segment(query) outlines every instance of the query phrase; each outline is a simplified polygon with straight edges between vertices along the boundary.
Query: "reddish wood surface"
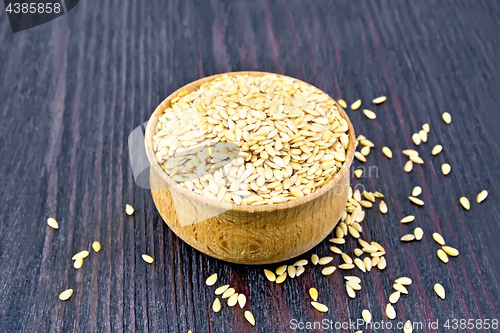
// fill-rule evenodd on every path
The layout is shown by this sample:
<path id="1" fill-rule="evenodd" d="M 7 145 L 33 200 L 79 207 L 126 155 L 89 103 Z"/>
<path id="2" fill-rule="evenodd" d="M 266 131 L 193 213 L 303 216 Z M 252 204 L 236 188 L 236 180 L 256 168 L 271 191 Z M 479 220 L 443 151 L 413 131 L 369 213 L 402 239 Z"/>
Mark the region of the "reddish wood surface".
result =
<path id="1" fill-rule="evenodd" d="M 12 35 L 5 12 L 0 13 L 0 151 L 2 155 L 0 193 L 0 332 L 291 332 L 290 320 L 315 321 L 326 319 L 342 322 L 359 319 L 363 308 L 370 309 L 376 321 L 385 320 L 384 310 L 394 279 L 405 274 L 415 281 L 395 307 L 400 321 L 440 321 L 441 325 L 448 319 L 499 319 L 500 300 L 500 218 L 498 180 L 500 163 L 498 126 L 500 115 L 497 100 L 500 89 L 499 27 L 500 3 L 493 1 L 356 1 L 192 1 L 81 1 L 71 12 L 44 25 Z M 368 210 L 363 226 L 363 238 L 380 242 L 387 250 L 387 269 L 363 274 L 357 270 L 347 273 L 362 276 L 362 289 L 354 300 L 347 298 L 339 269 L 331 277 L 323 277 L 317 267 L 309 267 L 302 277 L 278 285 L 267 282 L 260 267 L 229 264 L 203 255 L 179 240 L 164 224 L 154 206 L 150 192 L 135 185 L 129 161 L 127 138 L 131 131 L 147 119 L 158 104 L 175 89 L 198 78 L 222 72 L 241 70 L 269 71 L 296 77 L 350 103 L 361 97 L 364 106 L 377 112 L 377 120 L 369 121 L 360 111 L 347 111 L 357 131 L 376 143 L 366 165 L 378 166 L 378 176 L 351 181 L 385 193 L 390 213 L 382 215 L 375 209 Z M 213 289 L 204 285 L 205 278 L 215 271 L 220 275 L 219 283 L 230 283 L 248 296 L 248 306 L 258 322 L 254 329 L 245 321 L 241 309 L 224 306 L 219 314 L 212 313 Z M 415 148 L 410 136 L 427 121 L 431 127 L 428 143 L 417 147 L 426 163 L 405 174 L 401 149 Z M 437 245 L 430 236 L 436 231 L 442 233 L 449 244 L 462 252 L 445 265 L 436 258 Z M 102 251 L 87 258 L 82 269 L 75 271 L 70 258 L 95 240 L 101 241 Z M 314 285 L 320 292 L 320 301 L 331 308 L 325 315 L 313 310 L 309 303 L 308 289 Z M 425 207 L 417 208 L 406 199 L 414 185 L 422 186 Z M 398 239 L 418 226 L 426 233 L 421 242 L 402 244 Z M 432 288 L 439 281 L 448 293 L 445 301 L 438 299 Z M 59 292 L 71 286 L 75 291 L 69 302 L 58 301 Z M 327 255 L 329 244 L 326 240 L 307 254 Z M 44 221 L 51 215 L 59 221 L 60 230 L 49 230 Z M 465 211 L 457 202 L 462 195 L 471 199 L 471 211 Z M 409 213 L 417 216 L 412 225 L 400 225 L 399 219 Z M 484 188 L 491 194 L 480 206 L 474 197 Z M 373 107 L 371 99 L 382 94 L 389 98 L 385 104 Z M 452 173 L 444 178 L 439 168 L 444 161 L 452 165 Z M 124 203 L 132 203 L 137 211 L 132 218 L 124 214 Z M 438 331 L 495 332 L 484 328 L 446 330 L 442 325 Z M 394 152 L 393 160 L 387 160 L 379 150 L 388 145 Z M 449 111 L 454 119 L 448 127 L 440 118 L 442 112 Z M 437 142 L 445 149 L 435 158 L 429 152 Z M 156 261 L 149 266 L 140 259 L 144 252 L 152 255 Z M 351 239 L 341 248 L 351 254 L 356 242 Z"/>

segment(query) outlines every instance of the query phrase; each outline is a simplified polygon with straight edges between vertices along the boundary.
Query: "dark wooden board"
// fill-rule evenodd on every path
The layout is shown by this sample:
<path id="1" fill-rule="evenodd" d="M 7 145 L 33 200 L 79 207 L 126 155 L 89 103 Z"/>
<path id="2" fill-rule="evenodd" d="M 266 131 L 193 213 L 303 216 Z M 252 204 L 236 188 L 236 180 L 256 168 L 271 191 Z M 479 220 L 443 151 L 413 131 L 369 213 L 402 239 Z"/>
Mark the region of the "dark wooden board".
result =
<path id="1" fill-rule="evenodd" d="M 497 102 L 499 90 L 500 4 L 496 1 L 222 1 L 81 1 L 75 9 L 58 19 L 21 33 L 12 34 L 5 12 L 0 13 L 0 150 L 2 158 L 0 165 L 0 332 L 228 332 L 291 332 L 290 320 L 343 322 L 360 318 L 362 309 L 370 309 L 376 321 L 386 320 L 384 311 L 394 278 L 407 275 L 415 281 L 396 306 L 399 321 L 439 321 L 441 333 L 446 319 L 500 319 L 500 210 L 498 202 L 500 112 Z M 302 79 L 349 103 L 361 97 L 364 106 L 377 112 L 377 120 L 369 121 L 360 111 L 347 110 L 356 130 L 376 143 L 366 165 L 378 166 L 378 175 L 351 182 L 385 193 L 390 212 L 383 216 L 375 209 L 367 210 L 363 238 L 380 242 L 387 250 L 387 269 L 362 275 L 362 288 L 355 300 L 347 299 L 340 270 L 329 277 L 321 276 L 319 267 L 309 267 L 302 277 L 278 285 L 267 282 L 262 268 L 228 264 L 197 252 L 178 239 L 164 224 L 154 206 L 150 192 L 135 185 L 126 141 L 131 131 L 147 119 L 157 105 L 176 88 L 201 77 L 235 70 L 256 70 L 276 72 Z M 220 283 L 230 283 L 249 296 L 248 306 L 258 322 L 254 329 L 245 321 L 241 309 L 224 307 L 219 314 L 212 313 L 213 289 L 204 285 L 206 276 L 217 271 Z M 404 174 L 402 149 L 414 147 L 410 136 L 428 122 L 432 128 L 427 143 L 417 147 L 426 163 Z M 436 258 L 437 245 L 430 236 L 435 231 L 442 233 L 449 244 L 462 252 L 445 265 Z M 88 247 L 96 239 L 102 243 L 101 253 L 91 255 L 77 272 L 72 266 L 71 255 Z M 309 305 L 308 289 L 314 285 L 320 292 L 320 300 L 331 308 L 327 314 L 319 314 Z M 402 244 L 398 239 L 418 226 L 426 233 L 421 242 Z M 423 187 L 424 207 L 418 208 L 406 199 L 415 184 Z M 437 298 L 432 288 L 439 281 L 448 290 L 445 302 Z M 59 292 L 70 286 L 76 291 L 68 302 L 58 301 Z M 329 254 L 326 240 L 304 256 Z M 61 223 L 59 231 L 50 230 L 44 222 L 51 215 Z M 457 202 L 462 195 L 471 199 L 471 211 L 465 211 Z M 398 220 L 408 213 L 417 216 L 412 225 L 401 225 Z M 385 104 L 373 107 L 371 99 L 382 94 L 389 98 Z M 385 145 L 393 149 L 394 158 L 388 161 L 379 150 Z M 490 196 L 479 206 L 474 197 L 484 188 Z M 442 154 L 432 158 L 430 151 L 437 142 L 445 147 Z M 124 205 L 131 202 L 137 210 L 132 218 L 124 214 Z M 439 168 L 446 161 L 452 165 L 451 175 L 444 177 Z M 149 266 L 140 259 L 143 252 L 152 254 L 156 262 Z M 443 111 L 449 111 L 454 119 L 448 127 L 440 118 Z M 350 254 L 356 245 L 351 238 L 343 248 Z M 475 328 L 457 331 L 484 332 L 494 329 Z"/>

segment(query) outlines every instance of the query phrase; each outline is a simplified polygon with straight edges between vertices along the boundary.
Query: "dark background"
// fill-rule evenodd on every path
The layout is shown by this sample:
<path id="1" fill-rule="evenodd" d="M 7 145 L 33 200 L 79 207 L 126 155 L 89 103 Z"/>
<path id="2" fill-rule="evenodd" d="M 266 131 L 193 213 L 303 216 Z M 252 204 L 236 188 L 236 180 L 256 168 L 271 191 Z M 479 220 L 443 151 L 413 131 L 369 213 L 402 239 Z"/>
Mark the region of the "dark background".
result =
<path id="1" fill-rule="evenodd" d="M 361 318 L 362 308 L 370 309 L 376 321 L 386 320 L 384 309 L 395 277 L 410 276 L 414 282 L 395 307 L 400 321 L 437 321 L 442 325 L 448 319 L 500 319 L 500 256 L 499 167 L 499 90 L 500 3 L 496 1 L 215 1 L 85 1 L 63 17 L 27 31 L 13 34 L 4 11 L 0 13 L 0 176 L 0 332 L 222 332 L 290 332 L 289 320 L 318 321 L 325 318 L 341 322 Z M 157 105 L 178 87 L 204 76 L 236 70 L 257 70 L 283 73 L 306 81 L 349 103 L 361 97 L 364 106 L 378 113 L 375 122 L 364 117 L 361 111 L 347 111 L 357 131 L 376 143 L 367 164 L 379 166 L 378 177 L 359 180 L 368 190 L 384 192 L 390 212 L 382 216 L 377 209 L 368 210 L 363 226 L 363 239 L 379 241 L 387 250 L 387 269 L 362 275 L 362 288 L 355 300 L 347 298 L 342 276 L 347 273 L 338 271 L 328 278 L 321 275 L 319 267 L 309 267 L 301 277 L 276 286 L 265 279 L 262 268 L 231 264 L 210 258 L 183 243 L 166 226 L 157 213 L 149 191 L 134 185 L 127 145 L 128 134 L 148 118 Z M 213 289 L 203 283 L 212 272 L 220 273 L 219 284 L 230 283 L 248 296 L 248 306 L 258 322 L 254 329 L 245 321 L 242 310 L 225 305 L 219 314 L 212 313 Z M 410 136 L 428 122 L 431 127 L 428 142 L 417 148 L 426 163 L 407 174 L 402 170 L 405 160 L 400 150 L 414 147 Z M 445 266 L 436 256 L 437 245 L 430 234 L 441 231 L 448 243 L 461 251 Z M 103 244 L 100 254 L 91 254 L 77 272 L 72 266 L 71 255 L 89 247 L 95 239 Z M 314 285 L 320 292 L 320 300 L 331 308 L 326 315 L 312 309 L 307 292 Z M 420 225 L 426 233 L 422 241 L 403 245 L 398 239 Z M 414 185 L 420 185 L 425 206 L 419 209 L 406 199 Z M 325 241 L 304 256 L 328 254 L 329 243 Z M 438 299 L 432 288 L 439 281 L 447 291 L 446 301 Z M 58 294 L 68 287 L 76 290 L 68 302 L 59 301 Z M 60 228 L 56 232 L 45 225 L 49 215 L 59 220 Z M 471 199 L 471 211 L 465 211 L 457 202 L 462 195 Z M 379 151 L 384 144 L 392 148 L 395 157 L 389 161 Z M 475 195 L 486 188 L 490 196 L 479 206 L 475 201 Z M 412 225 L 401 225 L 398 220 L 409 213 L 417 216 Z M 389 97 L 385 104 L 374 107 L 370 101 L 381 94 Z M 450 176 L 444 177 L 439 168 L 446 161 L 453 167 Z M 137 211 L 133 217 L 124 215 L 124 205 L 131 202 Z M 147 266 L 140 257 L 144 252 L 153 255 L 155 263 Z M 437 158 L 429 153 L 437 142 L 445 148 Z M 447 110 L 454 119 L 448 127 L 440 118 Z M 342 249 L 351 254 L 356 244 L 351 238 Z M 357 268 L 348 274 L 361 275 Z M 472 329 L 477 332 L 494 330 Z"/>

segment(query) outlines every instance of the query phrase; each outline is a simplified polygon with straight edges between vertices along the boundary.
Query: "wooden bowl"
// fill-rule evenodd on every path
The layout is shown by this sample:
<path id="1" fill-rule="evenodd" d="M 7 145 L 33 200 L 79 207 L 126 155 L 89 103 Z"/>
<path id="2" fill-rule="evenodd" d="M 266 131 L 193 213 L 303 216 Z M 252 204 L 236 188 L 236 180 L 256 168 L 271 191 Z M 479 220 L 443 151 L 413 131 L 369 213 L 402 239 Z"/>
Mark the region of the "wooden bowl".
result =
<path id="1" fill-rule="evenodd" d="M 346 161 L 331 181 L 314 192 L 299 199 L 282 203 L 256 206 L 250 205 L 237 205 L 204 197 L 181 186 L 167 176 L 155 159 L 152 144 L 155 131 L 159 117 L 178 93 L 185 90 L 194 91 L 202 85 L 223 75 L 242 75 L 263 76 L 270 73 L 262 72 L 233 72 L 206 77 L 188 84 L 174 92 L 157 107 L 147 125 L 145 139 L 146 152 L 151 165 L 150 176 L 152 197 L 161 216 L 177 236 L 198 250 L 213 257 L 231 262 L 246 264 L 265 264 L 283 261 L 300 255 L 317 245 L 331 232 L 338 222 L 346 205 L 350 180 L 349 171 L 355 151 L 355 134 L 352 124 L 343 109 L 336 103 L 340 114 L 348 123 L 349 142 Z"/>

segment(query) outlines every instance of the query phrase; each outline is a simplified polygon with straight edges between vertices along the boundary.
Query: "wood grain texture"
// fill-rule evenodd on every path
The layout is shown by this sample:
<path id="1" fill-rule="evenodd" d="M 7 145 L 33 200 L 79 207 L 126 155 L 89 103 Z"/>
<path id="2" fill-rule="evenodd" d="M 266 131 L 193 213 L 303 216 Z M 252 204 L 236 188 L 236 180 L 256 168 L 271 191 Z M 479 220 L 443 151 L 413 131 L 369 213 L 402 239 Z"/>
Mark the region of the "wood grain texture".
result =
<path id="1" fill-rule="evenodd" d="M 341 322 L 360 318 L 362 309 L 368 308 L 377 320 L 385 319 L 384 309 L 394 279 L 405 274 L 415 281 L 395 307 L 401 321 L 445 321 L 449 318 L 499 319 L 500 299 L 500 226 L 499 189 L 495 186 L 500 176 L 499 106 L 496 101 L 499 89 L 500 5 L 497 1 L 313 1 L 256 0 L 248 1 L 89 1 L 82 0 L 69 14 L 41 26 L 13 35 L 4 11 L 0 12 L 0 151 L 2 155 L 0 197 L 0 332 L 229 332 L 290 332 L 289 320 L 318 321 L 325 318 Z M 376 121 L 368 121 L 360 111 L 347 111 L 357 131 L 376 143 L 367 164 L 379 167 L 376 176 L 350 181 L 384 193 L 390 212 L 385 215 L 370 209 L 363 224 L 363 238 L 380 242 L 387 250 L 387 269 L 362 275 L 362 290 L 354 301 L 346 297 L 340 270 L 327 278 L 311 267 L 298 279 L 278 285 L 267 282 L 261 268 L 230 264 L 205 256 L 180 240 L 165 226 L 155 208 L 149 191 L 135 186 L 126 147 L 129 133 L 147 119 L 158 104 L 175 89 L 202 76 L 237 70 L 259 70 L 285 74 L 309 82 L 333 96 L 351 102 L 358 98 L 378 114 Z M 248 306 L 258 322 L 254 329 L 245 321 L 241 309 L 224 307 L 218 315 L 209 310 L 215 295 L 203 280 L 216 271 L 222 283 L 231 283 L 248 296 Z M 410 137 L 427 121 L 431 127 L 428 143 L 417 147 L 426 163 L 406 175 L 400 150 L 414 147 Z M 437 246 L 430 236 L 435 230 L 462 253 L 445 265 L 436 258 Z M 79 271 L 72 268 L 71 255 L 88 247 L 96 239 L 103 245 L 99 254 L 91 254 Z M 311 309 L 307 292 L 313 285 L 320 291 L 320 300 L 331 308 L 326 315 Z M 421 242 L 402 244 L 398 239 L 420 225 L 426 234 Z M 425 206 L 419 209 L 406 199 L 414 185 L 422 186 Z M 447 289 L 446 301 L 438 299 L 431 287 L 438 281 Z M 58 294 L 69 286 L 76 291 L 68 302 L 58 301 Z M 480 206 L 473 200 L 480 190 L 488 188 L 489 196 Z M 44 222 L 51 215 L 59 221 L 60 229 L 54 232 Z M 471 201 L 471 211 L 464 211 L 457 201 L 465 194 Z M 384 93 L 389 100 L 381 106 L 371 106 L 371 99 Z M 412 225 L 399 225 L 399 219 L 408 213 L 417 216 Z M 327 240 L 308 253 L 329 254 Z M 447 178 L 441 174 L 440 164 L 450 162 L 453 171 Z M 443 111 L 450 112 L 454 120 L 447 127 L 440 118 Z M 385 144 L 395 152 L 390 161 L 379 151 Z M 152 255 L 156 261 L 149 266 L 140 259 L 143 252 Z M 134 217 L 123 213 L 126 202 L 137 208 Z M 429 153 L 437 142 L 445 149 L 435 158 Z M 357 244 L 351 239 L 342 248 L 350 254 Z"/>

